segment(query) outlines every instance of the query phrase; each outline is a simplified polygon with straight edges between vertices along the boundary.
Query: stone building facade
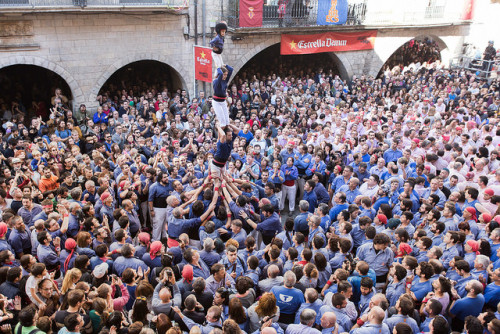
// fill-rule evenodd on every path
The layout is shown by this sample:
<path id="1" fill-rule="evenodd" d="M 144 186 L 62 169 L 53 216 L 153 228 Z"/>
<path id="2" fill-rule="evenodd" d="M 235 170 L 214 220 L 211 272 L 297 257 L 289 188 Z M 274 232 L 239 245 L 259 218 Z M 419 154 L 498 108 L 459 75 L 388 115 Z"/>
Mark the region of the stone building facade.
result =
<path id="1" fill-rule="evenodd" d="M 174 85 L 186 89 L 190 95 L 194 94 L 193 53 L 193 6 L 186 4 L 185 8 L 165 11 L 155 9 L 127 10 L 64 10 L 13 12 L 0 8 L 0 69 L 12 65 L 36 65 L 57 73 L 66 81 L 71 91 L 74 106 L 84 103 L 91 109 L 97 106 L 96 98 L 102 86 L 117 70 L 135 61 L 152 60 L 167 64 L 172 68 Z M 344 79 L 363 74 L 376 75 L 390 55 L 407 41 L 419 36 L 429 36 L 437 40 L 442 50 L 442 59 L 446 62 L 453 56 L 460 53 L 464 37 L 468 32 L 469 26 L 466 21 L 428 26 L 359 26 L 337 27 L 306 27 L 290 29 L 237 29 L 229 31 L 223 58 L 229 64 L 234 64 L 235 74 L 253 57 L 263 50 L 280 42 L 280 34 L 284 32 L 302 34 L 335 29 L 345 30 L 378 29 L 374 50 L 362 51 L 338 52 L 331 56 Z M 206 44 L 210 38 L 210 29 L 221 15 L 220 1 L 206 0 Z M 234 41 L 230 36 L 239 36 Z M 201 18 L 198 25 L 201 32 Z M 191 37 L 186 36 L 187 28 Z M 200 36 L 197 44 L 202 44 Z"/>

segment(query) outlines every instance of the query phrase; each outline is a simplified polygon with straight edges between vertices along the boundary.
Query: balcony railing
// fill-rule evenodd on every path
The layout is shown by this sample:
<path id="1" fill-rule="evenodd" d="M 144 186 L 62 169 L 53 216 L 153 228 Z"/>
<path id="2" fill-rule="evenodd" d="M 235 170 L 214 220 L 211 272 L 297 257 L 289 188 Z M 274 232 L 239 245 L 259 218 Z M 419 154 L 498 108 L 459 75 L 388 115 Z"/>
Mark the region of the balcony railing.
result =
<path id="1" fill-rule="evenodd" d="M 52 11 L 59 10 L 63 11 L 80 10 L 97 10 L 119 8 L 123 9 L 146 8 L 167 9 L 178 8 L 185 9 L 189 7 L 189 0 L 0 0 L 0 11 L 7 11 L 11 12 L 31 10 L 45 10 Z"/>
<path id="2" fill-rule="evenodd" d="M 460 21 L 461 1 L 453 0 L 349 0 L 347 19 L 345 25 L 351 26 L 358 25 L 372 25 L 376 26 L 397 25 L 416 25 L 450 23 Z M 317 26 L 318 0 L 300 0 L 288 1 L 294 5 L 287 10 L 285 15 L 279 15 L 278 10 L 278 0 L 268 0 L 264 3 L 263 12 L 263 20 L 262 27 L 266 28 L 285 27 L 298 27 Z M 231 28 L 239 28 L 239 0 L 221 0 L 223 4 L 223 16 Z"/>

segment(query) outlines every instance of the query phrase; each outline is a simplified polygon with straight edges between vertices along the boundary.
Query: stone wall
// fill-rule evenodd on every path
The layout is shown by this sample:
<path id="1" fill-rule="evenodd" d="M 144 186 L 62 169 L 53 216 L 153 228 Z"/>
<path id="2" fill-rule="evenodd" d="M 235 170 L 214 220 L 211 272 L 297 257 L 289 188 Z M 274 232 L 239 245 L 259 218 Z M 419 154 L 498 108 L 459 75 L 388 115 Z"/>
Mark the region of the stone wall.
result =
<path id="1" fill-rule="evenodd" d="M 68 84 L 72 92 L 74 106 L 84 102 L 90 109 L 97 106 L 96 98 L 101 87 L 113 73 L 127 64 L 141 60 L 155 60 L 171 65 L 178 77 L 178 83 L 194 95 L 192 48 L 194 44 L 194 38 L 186 40 L 183 34 L 183 28 L 189 25 L 191 37 L 194 33 L 193 6 L 191 5 L 187 15 L 147 12 L 71 13 L 32 13 L 15 16 L 0 16 L 0 68 L 18 64 L 36 65 L 53 71 L 61 76 Z M 345 52 L 339 52 L 332 56 L 345 79 L 362 74 L 376 75 L 384 63 L 394 51 L 407 41 L 418 36 L 429 36 L 437 38 L 443 49 L 443 58 L 447 59 L 460 51 L 464 37 L 468 32 L 468 25 L 447 25 L 447 26 L 404 28 L 385 28 L 379 30 L 374 50 Z M 234 41 L 228 36 L 223 57 L 226 62 L 233 65 L 236 73 L 253 57 L 266 48 L 280 42 L 280 32 L 267 31 L 241 34 L 242 39 Z M 220 1 L 207 1 L 206 44 L 212 36 L 210 28 L 221 15 Z M 202 31 L 202 22 L 200 18 L 198 25 L 200 35 Z M 202 0 L 199 0 L 199 14 L 201 19 Z M 307 28 L 302 28 L 301 33 L 308 33 Z M 198 40 L 198 44 L 202 44 L 201 35 Z"/>

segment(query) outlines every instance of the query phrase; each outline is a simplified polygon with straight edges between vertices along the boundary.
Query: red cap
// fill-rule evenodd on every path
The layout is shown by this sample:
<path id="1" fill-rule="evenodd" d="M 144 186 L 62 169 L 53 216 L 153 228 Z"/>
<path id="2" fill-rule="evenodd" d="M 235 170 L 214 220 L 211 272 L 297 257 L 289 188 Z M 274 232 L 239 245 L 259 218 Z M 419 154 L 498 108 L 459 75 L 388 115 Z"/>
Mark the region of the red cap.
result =
<path id="1" fill-rule="evenodd" d="M 473 252 L 477 252 L 478 254 L 479 247 L 479 243 L 475 240 L 469 240 L 465 243 L 470 246 Z"/>
<path id="2" fill-rule="evenodd" d="M 431 170 L 431 167 L 426 165 L 427 166 L 424 166 L 425 169 L 429 171 Z"/>
<path id="3" fill-rule="evenodd" d="M 484 190 L 484 193 L 490 196 L 493 196 L 494 194 L 494 193 L 493 189 L 489 188 L 488 188 Z"/>
<path id="4" fill-rule="evenodd" d="M 468 178 L 473 178 L 474 177 L 474 173 L 470 172 L 468 172 L 465 177 Z"/>
<path id="5" fill-rule="evenodd" d="M 483 220 L 486 224 L 490 222 L 491 222 L 492 218 L 491 214 L 487 213 L 484 213 L 482 214 Z"/>
<path id="6" fill-rule="evenodd" d="M 449 141 L 450 140 L 450 136 L 444 135 L 442 137 L 444 141 Z"/>
<path id="7" fill-rule="evenodd" d="M 421 143 L 420 142 L 420 140 L 416 138 L 415 137 L 412 141 L 416 143 L 417 144 Z"/>
<path id="8" fill-rule="evenodd" d="M 103 193 L 100 197 L 101 201 L 103 202 L 108 198 L 111 196 L 109 192 L 107 192 L 107 191 Z"/>
<path id="9" fill-rule="evenodd" d="M 458 126 L 456 127 L 456 131 L 462 131 L 462 127 Z"/>
<path id="10" fill-rule="evenodd" d="M 6 223 L 2 222 L 0 222 L 0 237 L 3 237 L 6 233 L 8 229 L 8 227 Z"/>
<path id="11" fill-rule="evenodd" d="M 402 243 L 399 245 L 399 249 L 403 256 L 406 255 L 408 255 L 412 253 L 412 249 L 410 245 L 406 243 Z"/>
<path id="12" fill-rule="evenodd" d="M 378 214 L 376 217 L 380 220 L 379 221 L 383 223 L 383 224 L 387 224 L 387 218 L 386 216 L 382 214 Z"/>

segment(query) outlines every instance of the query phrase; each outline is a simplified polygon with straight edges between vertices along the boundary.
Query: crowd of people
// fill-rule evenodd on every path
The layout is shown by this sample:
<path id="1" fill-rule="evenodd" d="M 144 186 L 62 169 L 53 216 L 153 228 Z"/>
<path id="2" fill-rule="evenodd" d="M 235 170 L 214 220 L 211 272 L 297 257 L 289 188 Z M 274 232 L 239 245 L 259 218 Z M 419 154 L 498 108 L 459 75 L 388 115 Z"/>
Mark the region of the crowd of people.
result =
<path id="1" fill-rule="evenodd" d="M 500 101 L 498 81 L 479 80 L 473 73 L 448 70 L 438 63 L 386 72 L 378 79 L 363 76 L 347 81 L 324 71 L 285 75 L 237 75 L 227 89 L 230 121 L 221 127 L 212 107 L 213 97 L 203 92 L 190 98 L 185 90 L 150 89 L 138 90 L 125 88 L 100 94 L 98 110 L 88 110 L 84 104 L 72 111 L 62 90 L 56 88 L 49 114 L 42 118 L 29 108 L 3 117 L 0 180 L 0 331 L 17 334 L 55 333 L 168 334 L 241 334 L 436 333 L 500 334 L 500 131 L 498 114 Z"/>

